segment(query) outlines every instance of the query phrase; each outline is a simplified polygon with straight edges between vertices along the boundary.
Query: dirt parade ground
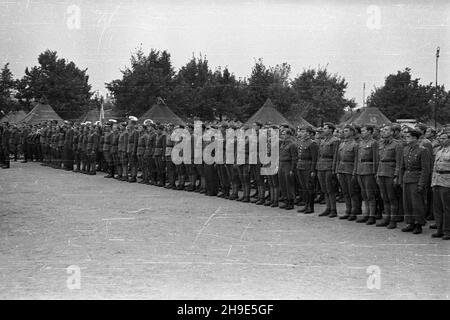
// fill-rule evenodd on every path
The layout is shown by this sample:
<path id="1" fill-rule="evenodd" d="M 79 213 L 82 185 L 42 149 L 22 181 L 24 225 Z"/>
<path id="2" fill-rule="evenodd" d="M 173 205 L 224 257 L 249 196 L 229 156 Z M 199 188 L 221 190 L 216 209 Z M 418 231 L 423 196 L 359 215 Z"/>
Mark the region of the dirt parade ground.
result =
<path id="1" fill-rule="evenodd" d="M 450 299 L 450 242 L 432 238 L 428 224 L 421 235 L 405 234 L 398 228 L 394 230 L 317 216 L 324 206 L 317 206 L 314 215 L 237 202 L 190 192 L 170 190 L 153 186 L 127 183 L 103 178 L 103 174 L 92 176 L 43 167 L 36 163 L 11 163 L 11 170 L 0 170 L 0 299 L 109 299 L 386 299 Z"/>

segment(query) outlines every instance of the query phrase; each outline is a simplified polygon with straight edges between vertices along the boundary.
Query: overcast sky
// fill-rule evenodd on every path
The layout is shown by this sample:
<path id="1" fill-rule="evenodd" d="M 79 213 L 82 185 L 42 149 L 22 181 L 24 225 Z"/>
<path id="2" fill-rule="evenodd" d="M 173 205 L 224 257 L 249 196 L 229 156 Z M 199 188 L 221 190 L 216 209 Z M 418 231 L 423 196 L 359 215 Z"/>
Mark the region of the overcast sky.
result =
<path id="1" fill-rule="evenodd" d="M 73 61 L 81 68 L 88 68 L 92 89 L 105 93 L 104 83 L 119 78 L 121 69 L 128 65 L 131 54 L 139 44 L 148 52 L 152 48 L 170 51 L 175 69 L 181 67 L 192 57 L 192 53 L 206 55 L 212 68 L 225 65 L 238 77 L 248 77 L 256 59 L 261 57 L 267 66 L 287 62 L 292 66 L 292 79 L 305 68 L 328 65 L 328 71 L 344 76 L 348 83 L 347 98 L 354 98 L 361 106 L 363 94 L 362 87 L 366 82 L 366 97 L 375 86 L 383 85 L 385 76 L 410 66 L 414 77 L 421 78 L 422 83 L 435 82 L 435 50 L 440 45 L 439 82 L 450 89 L 450 4 L 446 1 L 280 1 L 208 1 L 204 0 L 146 1 L 141 0 L 129 1 L 108 0 L 98 1 L 0 0 L 0 65 L 9 62 L 15 77 L 22 77 L 26 66 L 37 65 L 37 55 L 47 49 L 56 50 L 59 56 Z"/>

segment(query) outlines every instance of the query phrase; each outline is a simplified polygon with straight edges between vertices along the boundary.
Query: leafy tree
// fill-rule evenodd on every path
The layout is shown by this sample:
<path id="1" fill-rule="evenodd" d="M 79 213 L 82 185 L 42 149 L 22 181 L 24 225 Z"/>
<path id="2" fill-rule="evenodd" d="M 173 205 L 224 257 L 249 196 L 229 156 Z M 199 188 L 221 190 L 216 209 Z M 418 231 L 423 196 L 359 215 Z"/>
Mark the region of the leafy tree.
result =
<path id="1" fill-rule="evenodd" d="M 115 99 L 117 111 L 122 114 L 132 114 L 136 116 L 140 116 L 148 110 L 156 101 L 157 97 L 161 97 L 167 99 L 170 95 L 173 88 L 174 72 L 172 65 L 170 54 L 166 51 L 161 51 L 152 49 L 147 56 L 140 47 L 131 57 L 131 66 L 122 71 L 122 79 L 114 80 L 106 85 L 107 89 L 111 92 Z"/>
<path id="2" fill-rule="evenodd" d="M 353 99 L 349 100 L 344 97 L 348 85 L 344 78 L 335 74 L 333 75 L 329 74 L 326 68 L 319 68 L 318 70 L 312 69 L 305 70 L 292 81 L 292 87 L 296 95 L 296 100 L 298 105 L 303 106 L 304 119 L 314 125 L 321 125 L 321 122 L 329 121 L 337 123 L 344 112 L 344 108 L 355 108 L 356 104 Z"/>
<path id="3" fill-rule="evenodd" d="M 413 79 L 410 68 L 406 68 L 402 71 L 398 71 L 397 74 L 391 74 L 386 77 L 384 85 L 372 92 L 368 99 L 368 107 L 377 107 L 392 121 L 403 118 L 414 119 L 421 121 L 425 121 L 432 118 L 432 101 L 435 90 L 431 84 L 425 85 L 419 84 L 419 78 Z M 446 95 L 440 95 L 442 98 Z"/>
<path id="4" fill-rule="evenodd" d="M 87 74 L 87 69 L 81 70 L 73 62 L 58 58 L 56 51 L 47 50 L 39 55 L 38 60 L 39 66 L 35 66 L 30 69 L 26 68 L 24 77 L 18 82 L 17 89 L 18 91 L 16 96 L 23 105 L 29 108 L 32 100 L 39 100 L 43 98 L 47 101 L 62 118 L 69 119 L 76 119 L 84 113 L 91 97 L 91 87 L 88 83 L 89 77 Z"/>
<path id="5" fill-rule="evenodd" d="M 9 63 L 6 63 L 0 72 L 0 109 L 5 115 L 10 111 L 17 110 L 19 106 L 17 102 L 12 99 L 12 96 L 17 86 L 17 82 L 14 78 L 12 73 L 9 68 Z M 4 116 L 0 113 L 0 117 Z"/>

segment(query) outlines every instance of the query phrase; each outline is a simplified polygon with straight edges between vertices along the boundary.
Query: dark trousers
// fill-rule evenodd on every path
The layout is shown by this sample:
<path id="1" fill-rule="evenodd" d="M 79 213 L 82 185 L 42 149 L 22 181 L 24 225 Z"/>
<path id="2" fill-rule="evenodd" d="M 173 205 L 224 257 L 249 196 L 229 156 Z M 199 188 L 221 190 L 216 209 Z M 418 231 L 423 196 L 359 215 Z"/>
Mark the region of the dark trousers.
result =
<path id="1" fill-rule="evenodd" d="M 312 207 L 314 202 L 314 181 L 312 177 L 311 176 L 311 170 L 296 170 L 298 185 L 299 183 L 299 188 L 300 194 L 302 199 L 308 207 Z"/>
<path id="2" fill-rule="evenodd" d="M 356 215 L 361 213 L 361 202 L 360 189 L 356 186 L 358 186 L 357 178 L 351 174 L 343 173 L 338 173 L 338 180 L 341 187 L 342 192 L 344 199 L 346 207 L 346 214 Z"/>
<path id="3" fill-rule="evenodd" d="M 322 171 L 318 171 L 317 175 L 320 184 L 321 190 L 324 194 L 327 209 L 332 211 L 336 211 L 336 188 L 335 184 L 333 180 L 334 178 L 331 170 L 326 170 Z"/>
<path id="4" fill-rule="evenodd" d="M 64 158 L 63 156 L 64 161 L 64 165 L 65 169 L 73 170 L 73 153 L 72 149 L 68 147 L 64 147 Z"/>
<path id="5" fill-rule="evenodd" d="M 237 165 L 239 178 L 243 186 L 244 185 L 250 185 L 250 169 L 248 164 L 245 164 L 241 165 Z"/>
<path id="6" fill-rule="evenodd" d="M 255 180 L 256 185 L 260 187 L 264 186 L 264 178 L 260 173 L 261 165 L 259 164 L 250 164 L 250 170 Z"/>
<path id="7" fill-rule="evenodd" d="M 130 174 L 132 179 L 136 179 L 137 175 L 137 170 L 138 162 L 137 155 L 133 153 L 128 153 L 128 161 L 130 168 Z"/>
<path id="8" fill-rule="evenodd" d="M 399 213 L 398 212 L 399 200 L 396 193 L 394 189 L 394 177 L 377 177 L 377 181 L 380 191 L 382 200 L 383 200 L 385 219 L 390 220 L 394 218 L 398 217 Z"/>
<path id="9" fill-rule="evenodd" d="M 122 175 L 124 178 L 128 178 L 128 155 L 126 151 L 119 151 L 120 163 L 122 170 Z"/>
<path id="10" fill-rule="evenodd" d="M 205 176 L 206 190 L 206 194 L 212 196 L 216 196 L 218 193 L 218 175 L 215 166 L 212 164 L 205 164 L 204 167 Z"/>
<path id="11" fill-rule="evenodd" d="M 217 164 L 216 166 L 218 175 L 221 188 L 222 191 L 229 190 L 230 186 L 230 180 L 228 176 L 228 172 L 225 164 Z"/>
<path id="12" fill-rule="evenodd" d="M 166 159 L 167 177 L 169 184 L 172 187 L 176 185 L 176 169 L 175 165 L 172 161 L 170 157 Z"/>
<path id="13" fill-rule="evenodd" d="M 365 216 L 376 217 L 376 195 L 378 190 L 377 187 L 376 180 L 374 175 L 357 175 L 358 182 L 361 189 L 361 193 L 363 201 L 365 201 Z"/>
<path id="14" fill-rule="evenodd" d="M 416 224 L 425 225 L 425 220 L 426 208 L 424 199 L 425 195 L 421 193 L 417 192 L 418 183 L 403 183 L 403 204 L 405 220 L 405 224 Z"/>
<path id="15" fill-rule="evenodd" d="M 122 177 L 122 167 L 120 161 L 119 153 L 117 152 L 113 152 L 115 153 L 111 153 L 112 160 L 115 172 L 116 174 L 117 172 L 118 177 Z"/>
<path id="16" fill-rule="evenodd" d="M 281 161 L 279 165 L 279 169 L 278 173 L 279 183 L 281 191 L 282 196 L 286 198 L 286 200 L 290 201 L 295 199 L 295 178 L 294 174 L 290 174 L 291 166 L 291 162 L 289 161 Z"/>
<path id="17" fill-rule="evenodd" d="M 433 192 L 433 204 L 434 216 L 438 231 L 442 233 L 447 236 L 450 236 L 450 188 L 439 186 L 435 186 L 432 188 Z"/>
<path id="18" fill-rule="evenodd" d="M 93 151 L 88 154 L 88 172 L 91 173 L 96 173 L 96 167 L 97 153 L 94 151 Z"/>

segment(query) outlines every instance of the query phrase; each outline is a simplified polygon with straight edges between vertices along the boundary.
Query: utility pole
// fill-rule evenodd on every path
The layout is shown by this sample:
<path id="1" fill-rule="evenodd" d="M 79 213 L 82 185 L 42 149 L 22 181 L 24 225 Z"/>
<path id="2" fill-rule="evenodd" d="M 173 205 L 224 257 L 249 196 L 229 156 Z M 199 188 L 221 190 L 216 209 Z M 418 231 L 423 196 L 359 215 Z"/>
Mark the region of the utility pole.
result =
<path id="1" fill-rule="evenodd" d="M 434 121 L 435 131 L 437 128 L 437 114 L 438 96 L 438 89 L 437 85 L 438 79 L 438 61 L 439 57 L 440 47 L 437 47 L 436 54 L 436 69 L 435 88 L 435 102 L 433 110 L 434 116 Z"/>

